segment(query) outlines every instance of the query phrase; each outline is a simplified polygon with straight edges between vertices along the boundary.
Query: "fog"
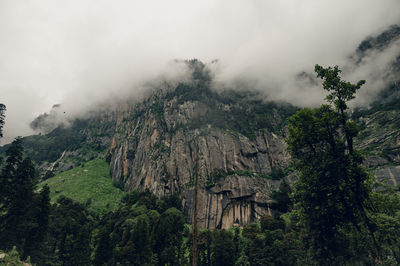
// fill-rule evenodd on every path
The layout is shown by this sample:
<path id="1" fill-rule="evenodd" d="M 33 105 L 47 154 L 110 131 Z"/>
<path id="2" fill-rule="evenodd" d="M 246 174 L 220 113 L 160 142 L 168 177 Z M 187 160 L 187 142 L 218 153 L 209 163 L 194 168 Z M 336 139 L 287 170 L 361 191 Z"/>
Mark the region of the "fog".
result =
<path id="1" fill-rule="evenodd" d="M 396 0 L 328 0 L 324 1 L 312 0 L 272 0 L 268 1 L 208 0 L 199 1 L 177 0 L 164 1 L 84 0 L 57 1 L 51 0 L 0 0 L 0 102 L 7 106 L 3 143 L 19 135 L 32 134 L 29 123 L 41 113 L 48 112 L 54 104 L 61 104 L 68 115 L 76 115 L 85 112 L 97 103 L 116 98 L 141 97 L 146 89 L 144 83 L 162 75 L 172 79 L 183 75 L 184 69 L 171 63 L 175 59 L 187 59 L 196 58 L 206 63 L 219 58 L 219 64 L 215 68 L 215 86 L 233 86 L 240 81 L 247 82 L 271 99 L 288 101 L 300 105 L 312 105 L 318 103 L 323 95 L 320 89 L 298 81 L 294 77 L 304 71 L 312 74 L 315 63 L 326 65 L 338 65 L 348 70 L 344 75 L 352 81 L 367 79 L 365 93 L 359 96 L 359 104 L 367 104 L 387 78 L 387 66 L 399 50 L 399 44 L 395 43 L 385 51 L 369 54 L 358 68 L 354 66 L 349 58 L 362 40 L 368 36 L 377 34 L 389 26 L 400 22 L 400 2 Z"/>

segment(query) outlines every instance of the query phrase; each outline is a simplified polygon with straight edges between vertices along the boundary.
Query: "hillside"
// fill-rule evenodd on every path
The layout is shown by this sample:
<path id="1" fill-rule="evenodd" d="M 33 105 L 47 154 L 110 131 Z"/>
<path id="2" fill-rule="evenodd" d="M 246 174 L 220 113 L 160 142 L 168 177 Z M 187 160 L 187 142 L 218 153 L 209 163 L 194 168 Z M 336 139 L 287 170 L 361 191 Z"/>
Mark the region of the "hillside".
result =
<path id="1" fill-rule="evenodd" d="M 174 88 L 160 88 L 142 102 L 122 105 L 112 116 L 101 114 L 86 120 L 78 120 L 69 127 L 59 127 L 49 133 L 25 138 L 25 146 L 29 154 L 40 166 L 42 179 L 57 175 L 44 182 L 50 184 L 53 200 L 63 193 L 84 203 L 92 197 L 92 208 L 103 211 L 107 202 L 100 206 L 91 189 L 92 183 L 81 183 L 84 179 L 77 179 L 65 186 L 55 180 L 72 180 L 73 176 L 87 175 L 81 165 L 95 158 L 108 161 L 110 168 L 100 170 L 102 176 L 111 176 L 109 183 L 128 191 L 148 189 L 157 196 L 179 194 L 183 201 L 185 215 L 192 220 L 194 177 L 197 168 L 200 179 L 199 223 L 202 228 L 228 228 L 235 224 L 243 225 L 258 220 L 261 216 L 271 212 L 271 192 L 278 189 L 282 178 L 291 182 L 290 168 L 284 140 L 286 118 L 299 109 L 288 104 L 264 101 L 257 92 L 214 91 L 208 82 L 207 72 L 202 62 L 192 62 L 196 74 L 191 82 L 181 83 Z M 355 112 L 354 116 L 363 129 L 359 136 L 357 144 L 367 157 L 366 165 L 376 170 L 379 179 L 385 179 L 396 185 L 399 179 L 396 169 L 389 168 L 398 165 L 398 109 L 395 102 L 391 105 L 387 104 L 383 106 L 376 103 L 373 108 Z M 389 98 L 382 93 L 381 103 Z M 271 178 L 273 173 L 284 173 L 275 178 Z M 101 123 L 104 117 L 109 117 L 105 124 Z M 88 165 L 94 167 L 97 163 Z"/>
<path id="2" fill-rule="evenodd" d="M 89 209 L 99 214 L 103 214 L 108 211 L 117 209 L 124 192 L 114 186 L 111 181 L 109 174 L 109 167 L 107 163 L 100 159 L 94 159 L 82 165 L 58 174 L 38 184 L 38 190 L 47 184 L 50 188 L 50 196 L 53 203 L 63 196 L 67 197 L 84 204 L 87 204 Z"/>
<path id="3" fill-rule="evenodd" d="M 36 135 L 28 136 L 23 138 L 23 142 L 25 153 L 28 156 L 34 161 L 37 167 L 39 181 L 50 177 L 57 173 L 71 169 L 95 158 L 100 157 L 104 159 L 106 152 L 109 148 L 110 142 L 115 130 L 115 117 L 113 112 L 95 112 L 87 115 L 87 118 L 75 119 L 70 119 L 49 130 L 48 124 L 52 124 L 56 118 L 46 114 L 41 115 L 32 122 L 33 128 L 41 133 Z M 7 149 L 9 145 L 0 147 L 0 153 L 2 153 Z"/>
<path id="4" fill-rule="evenodd" d="M 397 187 L 400 183 L 400 117 L 400 53 L 394 56 L 390 67 L 389 65 L 387 76 L 391 77 L 384 88 L 383 87 L 368 108 L 357 108 L 352 115 L 354 120 L 357 121 L 362 130 L 358 136 L 356 142 L 357 148 L 363 151 L 366 159 L 365 165 L 373 170 L 379 180 L 387 181 L 387 183 Z M 369 53 L 386 49 L 391 45 L 395 45 L 400 38 L 400 26 L 392 26 L 386 31 L 374 37 L 369 38 L 360 44 L 356 54 L 361 58 Z"/>
<path id="5" fill-rule="evenodd" d="M 158 196 L 177 193 L 182 195 L 185 213 L 190 220 L 193 209 L 193 194 L 195 174 L 199 174 L 200 182 L 198 219 L 201 227 L 212 228 L 228 228 L 235 224 L 243 225 L 258 220 L 261 216 L 271 212 L 269 193 L 279 186 L 279 181 L 268 178 L 273 170 L 278 169 L 282 171 L 288 167 L 288 156 L 283 138 L 286 118 L 298 109 L 287 103 L 276 103 L 263 100 L 261 95 L 255 92 L 219 91 L 212 90 L 208 70 L 203 63 L 195 60 L 188 62 L 193 72 L 190 81 L 182 82 L 172 89 L 162 88 L 154 92 L 152 96 L 140 103 L 121 107 L 117 114 L 116 132 L 112 140 L 110 151 L 110 165 L 113 182 L 121 184 L 126 190 L 141 189 L 148 189 Z"/>
<path id="6" fill-rule="evenodd" d="M 278 189 L 282 180 L 292 183 L 293 176 L 285 143 L 286 119 L 300 108 L 287 103 L 269 101 L 267 97 L 254 90 L 215 89 L 212 74 L 206 65 L 197 60 L 184 61 L 190 70 L 190 77 L 182 81 L 158 84 L 143 101 L 125 100 L 115 111 L 91 113 L 84 118 L 69 121 L 67 125 L 61 125 L 53 129 L 51 115 L 42 115 L 31 124 L 44 133 L 24 138 L 26 153 L 39 165 L 38 181 L 50 178 L 46 182 L 54 186 L 53 198 L 66 189 L 71 196 L 85 203 L 90 197 L 95 203 L 95 197 L 82 191 L 72 195 L 74 189 L 83 189 L 89 184 L 73 183 L 69 189 L 54 181 L 87 174 L 83 172 L 82 164 L 91 161 L 87 167 L 94 167 L 89 173 L 95 172 L 95 165 L 104 159 L 109 165 L 109 171 L 102 168 L 100 176 L 111 176 L 112 184 L 126 191 L 147 189 L 158 196 L 178 194 L 182 198 L 185 215 L 191 222 L 193 209 L 194 178 L 198 174 L 200 182 L 198 219 L 200 227 L 211 228 L 228 228 L 236 224 L 243 225 L 257 221 L 262 216 L 271 212 L 271 193 Z M 375 172 L 379 179 L 386 180 L 394 186 L 400 183 L 398 167 L 400 163 L 399 106 L 400 80 L 390 80 L 369 108 L 353 110 L 353 118 L 361 128 L 356 145 L 366 156 L 365 165 Z M 386 33 L 366 39 L 354 54 L 355 61 L 359 63 L 370 53 L 386 49 L 400 38 L 398 27 L 392 27 Z M 390 66 L 391 76 L 396 77 L 400 70 L 400 54 Z"/>

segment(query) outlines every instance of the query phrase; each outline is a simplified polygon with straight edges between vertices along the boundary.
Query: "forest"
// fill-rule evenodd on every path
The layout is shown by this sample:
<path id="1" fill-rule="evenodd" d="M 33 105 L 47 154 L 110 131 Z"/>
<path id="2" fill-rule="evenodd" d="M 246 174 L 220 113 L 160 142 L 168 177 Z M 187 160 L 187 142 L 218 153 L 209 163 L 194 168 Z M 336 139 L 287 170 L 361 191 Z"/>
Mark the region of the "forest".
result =
<path id="1" fill-rule="evenodd" d="M 364 155 L 355 148 L 354 141 L 360 130 L 359 126 L 351 119 L 348 104 L 366 81 L 361 80 L 355 84 L 342 80 L 338 66 L 323 68 L 316 64 L 315 71 L 323 83 L 323 89 L 327 92 L 326 103 L 317 108 L 303 108 L 288 118 L 288 131 L 286 139 L 293 166 L 297 174 L 297 180 L 292 184 L 282 182 L 279 189 L 270 195 L 273 200 L 272 215 L 263 216 L 259 222 L 224 230 L 194 229 L 184 214 L 180 197 L 175 194 L 158 198 L 149 191 L 132 191 L 123 197 L 117 209 L 101 214 L 92 211 L 84 204 L 61 195 L 53 205 L 50 200 L 50 190 L 47 186 L 37 189 L 35 166 L 29 157 L 25 156 L 22 141 L 19 137 L 9 146 L 1 160 L 0 183 L 0 249 L 7 253 L 7 257 L 40 265 L 400 265 L 400 198 L 396 189 L 379 182 L 363 165 Z M 4 124 L 5 105 L 0 105 L 0 130 Z"/>

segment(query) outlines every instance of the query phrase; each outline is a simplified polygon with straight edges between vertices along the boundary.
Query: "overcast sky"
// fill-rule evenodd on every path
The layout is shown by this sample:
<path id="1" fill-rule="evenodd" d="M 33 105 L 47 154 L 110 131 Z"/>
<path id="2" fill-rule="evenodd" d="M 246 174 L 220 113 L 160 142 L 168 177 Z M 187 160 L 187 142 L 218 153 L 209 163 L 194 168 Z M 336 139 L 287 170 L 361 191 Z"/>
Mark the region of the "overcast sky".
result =
<path id="1" fill-rule="evenodd" d="M 227 83 L 231 80 L 250 79 L 260 88 L 279 98 L 286 98 L 294 103 L 305 104 L 320 95 L 311 90 L 306 94 L 290 82 L 290 77 L 303 70 L 311 71 L 316 63 L 324 65 L 345 65 L 349 56 L 366 36 L 376 34 L 393 24 L 400 23 L 400 0 L 258 0 L 224 0 L 170 1 L 98 0 L 0 0 L 0 102 L 7 105 L 4 143 L 16 136 L 30 134 L 29 123 L 38 115 L 49 110 L 53 104 L 62 103 L 69 107 L 71 112 L 83 110 L 89 105 L 115 95 L 136 94 L 141 82 L 151 79 L 168 69 L 168 62 L 174 59 L 185 59 L 198 58 L 204 62 L 219 59 L 217 80 Z M 400 45 L 396 45 L 387 55 L 378 57 L 375 62 L 386 63 Z M 368 78 L 362 76 L 371 72 L 371 64 L 353 74 L 354 78 Z"/>

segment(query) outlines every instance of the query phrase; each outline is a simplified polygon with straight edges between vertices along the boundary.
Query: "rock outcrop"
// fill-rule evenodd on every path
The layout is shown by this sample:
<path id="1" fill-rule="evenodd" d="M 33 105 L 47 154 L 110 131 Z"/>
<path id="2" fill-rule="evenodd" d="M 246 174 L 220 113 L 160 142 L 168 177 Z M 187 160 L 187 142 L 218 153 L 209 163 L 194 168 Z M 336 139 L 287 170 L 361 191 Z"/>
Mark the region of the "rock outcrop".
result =
<path id="1" fill-rule="evenodd" d="M 400 112 L 398 108 L 393 107 L 388 110 L 381 110 L 379 109 L 366 114 L 360 118 L 360 124 L 363 128 L 356 140 L 356 147 L 365 154 L 365 166 L 374 170 L 375 175 L 379 181 L 384 181 L 394 186 L 400 185 L 400 172 L 396 166 L 400 164 L 400 132 L 399 128 L 400 122 Z"/>
<path id="2" fill-rule="evenodd" d="M 205 228 L 229 228 L 235 225 L 242 226 L 258 220 L 264 215 L 271 214 L 269 194 L 278 188 L 280 181 L 267 180 L 256 176 L 244 176 L 232 175 L 219 182 L 214 186 L 210 188 L 203 188 L 199 191 L 198 200 L 198 208 L 200 211 L 197 217 L 198 225 Z M 192 220 L 193 214 L 193 189 L 186 192 L 186 198 L 184 205 L 186 213 L 190 214 L 189 216 Z"/>
<path id="3" fill-rule="evenodd" d="M 191 85 L 189 95 L 178 91 L 159 91 L 143 102 L 133 106 L 128 104 L 120 109 L 117 121 L 116 130 L 110 149 L 111 160 L 110 165 L 113 182 L 118 184 L 126 190 L 147 189 L 159 196 L 177 193 L 182 195 L 185 213 L 192 218 L 194 179 L 196 173 L 199 177 L 198 208 L 198 226 L 209 228 L 228 228 L 235 224 L 242 225 L 252 222 L 269 212 L 269 193 L 278 187 L 280 181 L 273 181 L 268 175 L 274 169 L 287 167 L 289 157 L 282 137 L 284 116 L 292 113 L 295 109 L 289 106 L 280 106 L 257 101 L 258 105 L 251 105 L 245 98 L 239 101 L 231 100 L 224 103 L 217 93 L 212 92 L 206 87 L 198 87 Z M 234 125 L 239 121 L 245 121 L 245 131 Z M 263 117 L 261 122 L 257 117 Z M 269 117 L 268 121 L 263 118 Z"/>
<path id="4" fill-rule="evenodd" d="M 375 171 L 375 174 L 378 180 L 382 182 L 386 182 L 389 185 L 397 187 L 400 185 L 400 166 L 391 166 L 389 167 L 384 167 Z"/>

